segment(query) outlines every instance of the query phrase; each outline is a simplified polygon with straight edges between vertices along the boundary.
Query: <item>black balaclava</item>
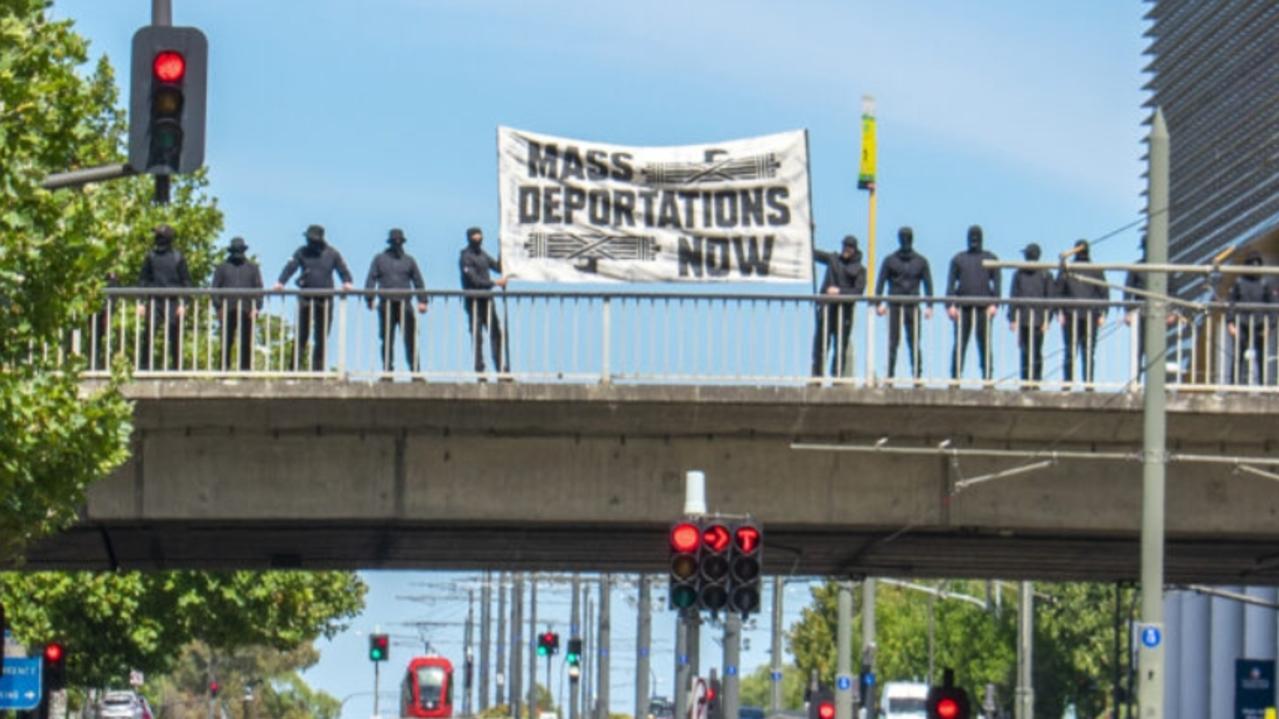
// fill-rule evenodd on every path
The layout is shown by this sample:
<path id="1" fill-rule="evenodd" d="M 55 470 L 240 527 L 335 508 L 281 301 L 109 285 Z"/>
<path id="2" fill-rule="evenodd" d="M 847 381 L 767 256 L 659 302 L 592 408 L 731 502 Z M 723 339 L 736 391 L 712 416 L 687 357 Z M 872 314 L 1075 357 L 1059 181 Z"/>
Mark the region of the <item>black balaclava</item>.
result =
<path id="1" fill-rule="evenodd" d="M 1075 243 L 1075 247 L 1079 248 L 1075 254 L 1075 260 L 1081 262 L 1090 262 L 1089 243 L 1085 240 L 1081 239 Z"/>
<path id="2" fill-rule="evenodd" d="M 1024 248 L 1023 251 L 1024 256 L 1027 261 L 1034 262 L 1039 260 L 1041 256 L 1041 247 L 1036 243 L 1031 243 Z"/>
<path id="3" fill-rule="evenodd" d="M 403 231 L 397 228 L 390 230 L 387 241 L 389 247 L 392 253 L 398 256 L 403 255 L 403 249 L 406 239 Z"/>
<path id="4" fill-rule="evenodd" d="M 973 225 L 968 228 L 967 235 L 968 252 L 982 252 L 983 236 L 982 228 L 978 225 Z"/>
<path id="5" fill-rule="evenodd" d="M 173 228 L 167 225 L 161 225 L 155 228 L 154 235 L 154 245 L 156 250 L 160 252 L 168 252 L 172 247 L 173 241 L 175 234 Z"/>
<path id="6" fill-rule="evenodd" d="M 471 227 L 466 230 L 466 236 L 469 246 L 473 248 L 479 248 L 482 243 L 482 230 L 478 227 Z M 479 237 L 474 237 L 479 234 Z"/>
<path id="7" fill-rule="evenodd" d="M 905 255 L 910 255 L 913 251 L 913 230 L 908 226 L 903 226 L 898 230 L 899 252 Z"/>
<path id="8" fill-rule="evenodd" d="M 305 235 L 308 248 L 314 251 L 319 251 L 325 247 L 324 231 L 323 227 L 316 225 L 312 225 L 308 227 Z"/>
<path id="9" fill-rule="evenodd" d="M 1259 267 L 1264 264 L 1263 258 L 1259 252 L 1254 250 L 1250 252 L 1245 258 L 1244 263 L 1246 266 Z M 1248 274 L 1244 276 L 1252 281 L 1256 281 L 1260 279 L 1260 274 Z"/>
<path id="10" fill-rule="evenodd" d="M 860 257 L 860 253 L 858 245 L 858 241 L 856 237 L 852 235 L 846 235 L 842 241 L 842 246 L 841 255 L 847 260 L 855 260 Z"/>
<path id="11" fill-rule="evenodd" d="M 246 259 L 247 246 L 242 237 L 234 237 L 228 248 L 228 260 L 233 263 L 238 265 L 243 263 Z"/>

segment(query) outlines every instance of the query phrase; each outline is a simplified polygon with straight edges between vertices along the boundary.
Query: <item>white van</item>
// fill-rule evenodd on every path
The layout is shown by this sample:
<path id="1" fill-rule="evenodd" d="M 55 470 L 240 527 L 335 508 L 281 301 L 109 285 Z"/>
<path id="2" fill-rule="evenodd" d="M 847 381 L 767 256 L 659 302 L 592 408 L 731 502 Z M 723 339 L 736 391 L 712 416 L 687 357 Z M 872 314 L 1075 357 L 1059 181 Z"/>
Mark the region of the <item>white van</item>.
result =
<path id="1" fill-rule="evenodd" d="M 887 719 L 926 719 L 926 701 L 929 687 L 926 683 L 912 682 L 889 682 L 884 684 L 880 699 L 881 716 Z"/>

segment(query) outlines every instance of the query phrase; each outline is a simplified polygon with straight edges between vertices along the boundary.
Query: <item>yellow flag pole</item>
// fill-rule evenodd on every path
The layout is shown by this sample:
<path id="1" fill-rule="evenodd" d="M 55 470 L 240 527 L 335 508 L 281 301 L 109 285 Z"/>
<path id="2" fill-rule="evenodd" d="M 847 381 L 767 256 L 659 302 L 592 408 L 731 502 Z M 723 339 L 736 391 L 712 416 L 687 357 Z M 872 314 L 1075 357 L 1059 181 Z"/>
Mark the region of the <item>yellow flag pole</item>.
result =
<path id="1" fill-rule="evenodd" d="M 874 98 L 869 95 L 862 95 L 862 140 L 861 159 L 858 178 L 858 188 L 868 190 L 867 273 L 867 292 L 873 294 L 875 285 L 876 257 L 876 224 L 877 216 L 876 169 L 877 157 Z"/>

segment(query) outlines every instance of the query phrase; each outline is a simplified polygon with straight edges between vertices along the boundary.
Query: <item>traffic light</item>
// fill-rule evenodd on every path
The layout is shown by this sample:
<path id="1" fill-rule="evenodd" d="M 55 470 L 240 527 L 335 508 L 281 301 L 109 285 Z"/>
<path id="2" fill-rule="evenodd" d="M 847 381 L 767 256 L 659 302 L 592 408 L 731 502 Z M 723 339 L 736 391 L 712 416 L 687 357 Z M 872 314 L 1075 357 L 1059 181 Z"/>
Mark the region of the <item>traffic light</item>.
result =
<path id="1" fill-rule="evenodd" d="M 567 643 L 566 663 L 572 666 L 576 666 L 580 665 L 582 648 L 582 639 L 570 638 Z"/>
<path id="2" fill-rule="evenodd" d="M 369 657 L 370 661 L 377 662 L 387 661 L 389 657 L 389 636 L 386 634 L 373 634 L 369 636 Z"/>
<path id="3" fill-rule="evenodd" d="M 808 719 L 834 719 L 835 715 L 835 705 L 834 694 L 830 688 L 823 685 L 817 688 L 810 696 L 808 710 Z"/>
<path id="4" fill-rule="evenodd" d="M 129 166 L 137 172 L 156 175 L 167 175 L 192 172 L 202 167 L 204 157 L 208 51 L 207 39 L 199 29 L 190 27 L 146 26 L 139 29 L 133 37 L 130 99 Z"/>
<path id="5" fill-rule="evenodd" d="M 216 681 L 210 681 L 209 686 L 208 684 L 209 695 L 211 699 L 215 699 L 218 697 L 220 690 L 220 684 Z"/>
<path id="6" fill-rule="evenodd" d="M 670 577 L 668 595 L 668 605 L 670 609 L 682 610 L 694 606 L 698 599 L 698 557 L 701 545 L 701 531 L 697 523 L 682 521 L 672 525 L 669 536 L 670 564 Z"/>
<path id="7" fill-rule="evenodd" d="M 698 608 L 713 611 L 722 609 L 728 604 L 729 553 L 732 537 L 727 525 L 717 522 L 712 522 L 703 528 L 701 533 L 702 549 L 698 564 L 701 583 L 698 596 Z"/>
<path id="8" fill-rule="evenodd" d="M 548 631 L 538 635 L 536 651 L 538 657 L 547 657 L 558 654 L 559 644 L 559 636 L 555 633 Z"/>
<path id="9" fill-rule="evenodd" d="M 971 719 L 971 710 L 968 695 L 963 689 L 954 686 L 954 674 L 952 669 L 948 668 L 944 670 L 943 685 L 930 687 L 926 701 L 927 719 Z"/>
<path id="10" fill-rule="evenodd" d="M 732 530 L 732 544 L 730 554 L 731 577 L 730 584 L 730 609 L 744 616 L 759 611 L 761 602 L 762 544 L 762 531 L 758 523 L 751 520 L 734 523 Z"/>
<path id="11" fill-rule="evenodd" d="M 45 688 L 49 690 L 60 690 L 66 688 L 66 652 L 63 643 L 54 641 L 46 644 L 43 651 L 43 672 Z"/>
<path id="12" fill-rule="evenodd" d="M 722 685 L 720 680 L 712 669 L 707 685 L 706 701 L 707 705 L 706 719 L 725 719 L 723 715 L 722 689 Z"/>

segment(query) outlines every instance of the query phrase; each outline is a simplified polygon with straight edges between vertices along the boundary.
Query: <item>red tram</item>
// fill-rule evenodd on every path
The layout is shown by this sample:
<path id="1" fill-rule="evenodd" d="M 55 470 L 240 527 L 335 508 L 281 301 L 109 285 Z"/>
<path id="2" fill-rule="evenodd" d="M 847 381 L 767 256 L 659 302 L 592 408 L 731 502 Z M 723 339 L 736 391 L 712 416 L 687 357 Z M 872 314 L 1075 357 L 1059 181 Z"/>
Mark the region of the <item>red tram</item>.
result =
<path id="1" fill-rule="evenodd" d="M 427 717 L 437 719 L 450 719 L 453 715 L 453 666 L 446 658 L 432 655 L 413 658 L 409 663 L 401 688 L 400 716 L 405 717 Z"/>

